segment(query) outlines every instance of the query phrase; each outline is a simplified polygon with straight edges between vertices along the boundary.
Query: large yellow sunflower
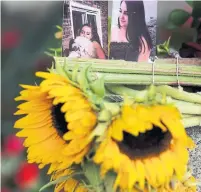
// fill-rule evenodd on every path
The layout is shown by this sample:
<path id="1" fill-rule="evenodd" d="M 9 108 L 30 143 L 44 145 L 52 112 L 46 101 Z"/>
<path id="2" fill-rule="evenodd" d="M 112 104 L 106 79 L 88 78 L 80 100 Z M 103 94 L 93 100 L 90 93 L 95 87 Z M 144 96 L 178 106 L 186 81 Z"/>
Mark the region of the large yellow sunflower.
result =
<path id="1" fill-rule="evenodd" d="M 13 127 L 23 129 L 17 133 L 17 136 L 26 138 L 24 144 L 28 149 L 28 161 L 40 164 L 40 168 L 44 167 L 45 165 L 50 164 L 49 174 L 56 170 L 64 169 L 74 163 L 80 163 L 90 148 L 91 140 L 90 134 L 96 124 L 97 117 L 90 104 L 83 94 L 81 90 L 71 85 L 68 79 L 57 74 L 42 72 L 37 72 L 36 76 L 44 78 L 44 79 L 39 86 L 20 85 L 26 90 L 21 91 L 21 95 L 15 99 L 16 101 L 25 100 L 25 102 L 19 105 L 18 110 L 14 115 L 27 115 L 19 119 Z"/>
<path id="2" fill-rule="evenodd" d="M 105 139 L 100 145 L 94 157 L 94 162 L 101 165 L 101 175 L 104 176 L 109 170 L 113 170 L 117 175 L 114 185 L 114 190 L 118 187 L 123 191 L 138 189 L 144 191 L 148 185 L 154 188 L 158 188 L 161 186 L 169 185 L 172 178 L 174 177 L 181 180 L 187 170 L 187 164 L 189 156 L 188 153 L 187 148 L 193 146 L 193 141 L 188 137 L 182 124 L 180 114 L 176 108 L 172 106 L 153 105 L 153 106 L 133 104 L 129 106 L 125 104 L 122 108 L 121 115 L 116 119 L 112 123 L 109 127 Z"/>

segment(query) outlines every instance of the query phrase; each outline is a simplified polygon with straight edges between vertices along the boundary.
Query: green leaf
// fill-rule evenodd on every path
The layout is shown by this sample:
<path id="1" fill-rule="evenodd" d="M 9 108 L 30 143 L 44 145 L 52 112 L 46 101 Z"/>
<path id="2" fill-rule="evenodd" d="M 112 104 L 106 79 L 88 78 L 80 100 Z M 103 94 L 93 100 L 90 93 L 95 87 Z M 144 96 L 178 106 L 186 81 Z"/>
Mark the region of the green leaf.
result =
<path id="1" fill-rule="evenodd" d="M 164 46 L 169 49 L 170 42 L 171 36 L 170 36 L 167 41 L 164 42 Z"/>
<path id="2" fill-rule="evenodd" d="M 92 185 L 96 192 L 101 192 L 103 187 L 102 185 L 101 187 L 102 181 L 100 175 L 100 170 L 99 166 L 94 163 L 91 161 L 87 161 L 83 164 L 83 168 L 85 175 L 89 181 L 90 185 Z"/>
<path id="3" fill-rule="evenodd" d="M 62 48 L 49 48 L 50 51 L 54 51 L 61 52 L 62 50 Z"/>
<path id="4" fill-rule="evenodd" d="M 96 94 L 102 98 L 105 96 L 105 89 L 104 80 L 104 76 L 102 76 L 102 77 L 98 79 L 91 83 L 90 82 L 90 87 L 95 94 Z"/>
<path id="5" fill-rule="evenodd" d="M 192 0 L 185 0 L 187 4 L 188 4 L 192 7 L 194 7 L 194 1 Z"/>
<path id="6" fill-rule="evenodd" d="M 49 52 L 46 51 L 43 53 L 49 56 L 54 57 L 54 54 L 53 54 Z"/>
<path id="7" fill-rule="evenodd" d="M 167 24 L 166 23 L 166 28 L 172 30 L 178 28 L 178 26 L 177 26 L 171 22 L 169 20 Z"/>
<path id="8" fill-rule="evenodd" d="M 57 25 L 56 24 L 56 28 L 60 30 L 63 30 L 61 26 Z"/>
<path id="9" fill-rule="evenodd" d="M 174 25 L 178 27 L 182 25 L 188 20 L 191 15 L 187 11 L 180 9 L 176 9 L 174 10 L 170 13 L 170 14 L 168 18 L 168 26 L 172 26 L 170 25 L 174 26 Z"/>
<path id="10" fill-rule="evenodd" d="M 110 171 L 105 175 L 104 181 L 104 185 L 106 190 L 105 192 L 114 192 L 113 186 L 116 178 L 116 174 L 114 172 Z"/>
<path id="11" fill-rule="evenodd" d="M 157 53 L 162 54 L 169 54 L 169 46 L 171 37 L 169 37 L 168 40 L 163 43 L 164 44 L 157 45 Z"/>
<path id="12" fill-rule="evenodd" d="M 197 19 L 200 18 L 201 18 L 201 1 L 194 1 L 194 6 L 192 14 L 193 17 Z"/>

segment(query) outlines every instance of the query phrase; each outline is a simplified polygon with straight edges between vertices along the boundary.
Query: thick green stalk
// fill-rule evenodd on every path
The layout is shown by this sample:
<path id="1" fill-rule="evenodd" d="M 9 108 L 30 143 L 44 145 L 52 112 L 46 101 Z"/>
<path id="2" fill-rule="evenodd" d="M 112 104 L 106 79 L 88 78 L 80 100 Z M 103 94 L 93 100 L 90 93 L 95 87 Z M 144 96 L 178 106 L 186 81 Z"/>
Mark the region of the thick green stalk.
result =
<path id="1" fill-rule="evenodd" d="M 190 93 L 180 90 L 176 88 L 175 88 L 165 85 L 161 86 L 157 86 L 156 88 L 156 91 L 162 93 L 160 94 L 165 94 L 172 97 L 173 98 L 180 100 L 181 100 L 194 103 L 200 103 L 201 105 L 201 95 L 199 94 L 194 93 Z"/>
<path id="2" fill-rule="evenodd" d="M 121 73 L 132 74 L 151 74 L 153 73 L 152 64 L 147 62 L 141 62 L 139 63 L 135 62 L 131 62 L 120 60 L 109 60 L 91 59 L 89 60 L 81 58 L 78 59 L 74 58 L 64 58 L 58 57 L 54 59 L 61 65 L 64 65 L 65 60 L 69 67 L 69 69 L 72 69 L 75 64 L 80 64 L 80 66 L 89 65 L 89 63 L 92 67 L 92 71 L 106 72 L 111 73 L 118 73 L 123 74 Z M 157 75 L 169 75 L 176 76 L 176 64 L 171 61 L 168 63 L 166 60 L 163 64 L 161 60 L 156 60 L 155 64 L 154 65 L 154 74 Z M 179 64 L 179 77 L 182 76 L 194 76 L 201 77 L 201 66 L 199 65 L 198 65 Z"/>
<path id="3" fill-rule="evenodd" d="M 201 126 L 201 116 L 195 116 L 193 117 L 183 118 L 182 121 L 185 128 L 197 126 Z"/>
<path id="4" fill-rule="evenodd" d="M 191 101 L 193 97 L 193 102 L 194 100 L 194 96 L 196 99 L 196 101 L 199 101 L 200 98 L 201 100 L 201 96 L 197 94 L 190 93 L 182 91 L 182 93 L 180 97 L 182 100 L 184 93 L 184 99 L 189 101 L 186 102 L 170 98 L 175 96 L 174 94 L 169 97 L 167 97 L 167 103 L 171 103 L 175 105 L 179 110 L 182 114 L 197 115 L 201 115 L 201 105 L 199 104 L 194 103 Z M 141 102 L 146 101 L 148 95 L 148 91 L 147 90 L 139 91 L 134 90 L 124 86 L 112 85 L 107 85 L 106 88 L 112 92 L 119 95 L 129 97 L 138 102 Z M 162 95 L 160 95 L 165 93 L 166 95 L 166 92 L 161 92 L 161 94 L 159 94 L 158 92 L 157 96 L 160 101 L 162 97 Z M 158 87 L 156 85 L 156 91 Z M 198 103 L 200 102 L 196 102 Z"/>
<path id="5" fill-rule="evenodd" d="M 151 75 L 144 75 L 134 74 L 136 75 L 130 74 L 118 74 L 112 73 L 108 74 L 106 72 L 104 77 L 105 83 L 116 84 L 126 84 L 145 85 L 150 85 L 153 80 L 153 76 Z M 155 74 L 154 79 L 155 85 L 160 85 L 169 84 L 176 85 L 178 84 L 177 80 L 175 76 L 156 75 Z M 178 79 L 180 80 L 180 85 L 197 85 L 201 86 L 201 78 L 192 77 L 184 76 L 186 77 L 182 76 Z M 97 73 L 98 77 L 99 76 L 103 75 L 101 73 Z M 95 79 L 90 79 L 93 80 Z"/>
<path id="6" fill-rule="evenodd" d="M 172 100 L 171 104 L 173 102 L 175 105 L 179 110 L 182 114 L 187 114 L 192 115 L 190 114 L 197 115 L 201 115 L 201 106 L 200 104 L 196 104 L 182 101 L 176 100 Z"/>

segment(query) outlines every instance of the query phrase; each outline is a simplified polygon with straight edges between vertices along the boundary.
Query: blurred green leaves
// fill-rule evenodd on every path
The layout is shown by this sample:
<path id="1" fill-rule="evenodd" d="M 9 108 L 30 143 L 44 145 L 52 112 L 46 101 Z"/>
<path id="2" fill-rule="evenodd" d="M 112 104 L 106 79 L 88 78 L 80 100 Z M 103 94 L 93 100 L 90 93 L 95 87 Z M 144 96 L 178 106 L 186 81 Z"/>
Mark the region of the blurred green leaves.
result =
<path id="1" fill-rule="evenodd" d="M 191 14 L 184 10 L 180 9 L 177 9 L 173 10 L 170 14 L 168 18 L 168 23 L 167 27 L 170 29 L 173 29 L 181 26 L 182 25 L 190 18 Z"/>
<path id="2" fill-rule="evenodd" d="M 192 7 L 192 13 L 190 13 L 182 9 L 176 9 L 174 10 L 169 14 L 167 26 L 168 29 L 174 29 L 179 27 L 186 23 L 189 18 L 192 17 L 193 17 L 193 21 L 191 25 L 191 27 L 195 28 L 199 28 L 198 27 L 200 23 L 199 18 L 201 18 L 201 1 L 186 0 L 186 3 Z"/>

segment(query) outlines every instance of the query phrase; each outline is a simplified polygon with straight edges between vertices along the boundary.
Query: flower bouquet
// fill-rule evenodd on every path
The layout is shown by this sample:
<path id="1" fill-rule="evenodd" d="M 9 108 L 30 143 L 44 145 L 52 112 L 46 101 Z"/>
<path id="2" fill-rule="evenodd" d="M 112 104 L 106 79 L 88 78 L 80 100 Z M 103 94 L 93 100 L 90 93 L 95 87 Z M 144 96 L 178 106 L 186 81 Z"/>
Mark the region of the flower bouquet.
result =
<path id="1" fill-rule="evenodd" d="M 192 176 L 191 170 L 188 164 L 189 158 L 189 150 L 195 146 L 193 141 L 187 134 L 184 128 L 200 125 L 201 121 L 201 94 L 184 91 L 181 86 L 186 85 L 201 86 L 201 66 L 184 65 L 180 64 L 176 74 L 176 64 L 166 64 L 164 60 L 157 60 L 154 64 L 118 61 L 78 59 L 55 57 L 55 61 L 50 69 L 45 72 L 36 72 L 36 76 L 43 79 L 39 85 L 20 85 L 23 89 L 15 100 L 24 102 L 18 106 L 18 111 L 14 114 L 24 116 L 15 122 L 14 128 L 20 129 L 16 136 L 25 137 L 24 146 L 28 148 L 27 158 L 29 163 L 39 163 L 39 169 L 49 165 L 48 175 L 51 175 L 51 181 L 46 185 L 42 187 L 40 191 L 45 191 L 50 186 L 55 185 L 55 192 L 147 192 L 194 192 L 199 184 L 198 180 Z M 179 83 L 180 87 L 173 87 Z"/>

